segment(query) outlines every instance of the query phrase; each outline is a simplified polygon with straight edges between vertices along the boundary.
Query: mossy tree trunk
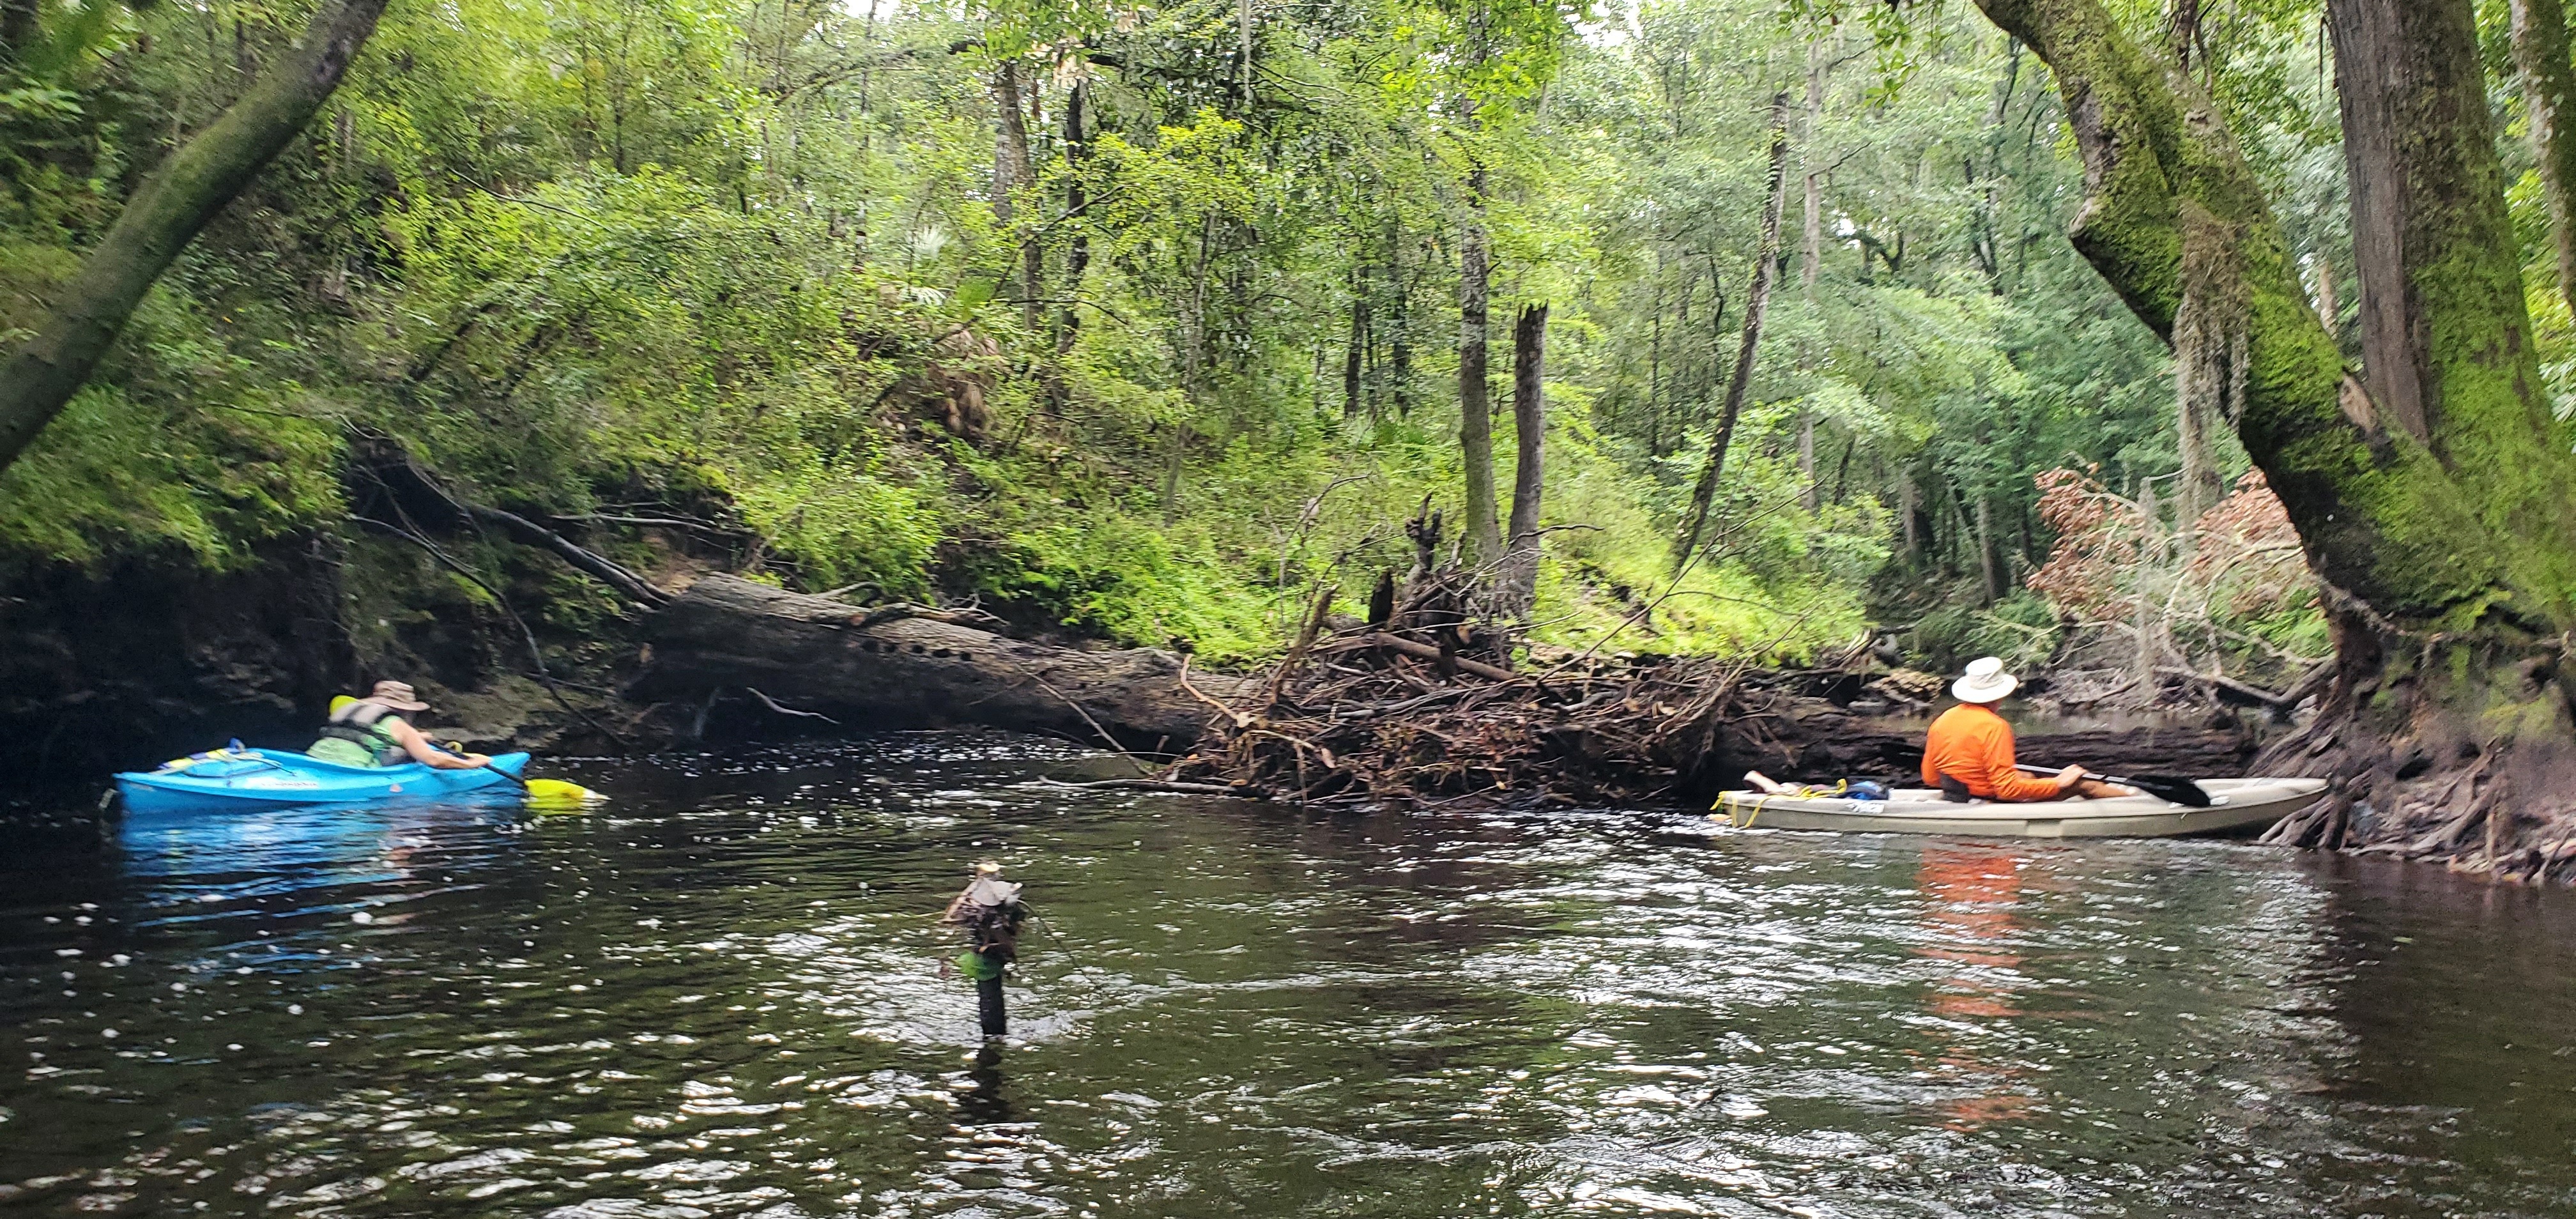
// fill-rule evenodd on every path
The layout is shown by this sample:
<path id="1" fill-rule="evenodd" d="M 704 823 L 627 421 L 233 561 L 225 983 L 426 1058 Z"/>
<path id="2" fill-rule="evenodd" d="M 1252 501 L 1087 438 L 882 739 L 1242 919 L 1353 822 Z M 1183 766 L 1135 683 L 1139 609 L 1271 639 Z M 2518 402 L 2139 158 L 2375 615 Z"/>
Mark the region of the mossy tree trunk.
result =
<path id="1" fill-rule="evenodd" d="M 2576 459 L 2541 390 L 2480 72 L 2470 0 L 2331 0 L 2351 176 L 2368 379 L 2350 374 L 2310 305 L 2258 182 L 2209 99 L 2191 79 L 2126 36 L 2098 0 L 1977 0 L 1990 19 L 2031 46 L 2054 70 L 2084 162 L 2086 198 L 2070 237 L 2142 320 L 2170 339 L 2187 291 L 2225 301 L 2242 326 L 2244 386 L 2230 421 L 2288 510 L 2325 592 L 2338 643 L 2338 681 L 2314 724 L 2275 750 L 2268 765 L 2334 775 L 2336 796 L 2283 828 L 2292 840 L 2335 845 L 2373 839 L 2519 876 L 2546 873 L 2575 803 L 2542 777 L 2573 761 L 2559 660 L 2575 616 Z"/>
<path id="2" fill-rule="evenodd" d="M 54 298 L 59 302 L 34 336 L 17 347 L 0 369 L 0 471 L 12 463 L 86 382 L 148 290 L 201 230 L 302 130 L 340 82 L 383 11 L 385 0 L 339 0 L 318 11 L 292 51 L 276 60 L 220 118 L 182 146 L 149 175 L 71 281 Z"/>
<path id="3" fill-rule="evenodd" d="M 1026 118 L 1027 102 L 1021 84 L 1018 59 L 1006 58 L 997 63 L 992 87 L 995 99 L 997 140 L 993 211 L 996 227 L 1010 234 L 1014 228 L 1017 194 L 1034 184 L 1034 172 Z M 1043 251 L 1032 223 L 1020 240 L 1022 279 L 1020 290 L 1023 326 L 1032 334 L 1037 333 L 1043 302 Z"/>

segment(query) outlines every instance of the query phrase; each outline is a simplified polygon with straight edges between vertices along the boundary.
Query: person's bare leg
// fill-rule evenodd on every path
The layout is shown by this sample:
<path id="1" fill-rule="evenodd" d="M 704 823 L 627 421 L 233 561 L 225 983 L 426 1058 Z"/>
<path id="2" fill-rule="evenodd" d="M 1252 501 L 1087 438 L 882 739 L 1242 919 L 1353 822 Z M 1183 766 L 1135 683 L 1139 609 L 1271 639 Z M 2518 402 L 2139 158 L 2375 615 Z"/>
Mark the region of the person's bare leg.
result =
<path id="1" fill-rule="evenodd" d="M 2090 799 L 2131 796 L 2139 794 L 2136 790 L 2124 785 L 2110 783 L 2095 779 L 2088 778 L 2081 781 L 2067 793 L 2068 797 Z"/>

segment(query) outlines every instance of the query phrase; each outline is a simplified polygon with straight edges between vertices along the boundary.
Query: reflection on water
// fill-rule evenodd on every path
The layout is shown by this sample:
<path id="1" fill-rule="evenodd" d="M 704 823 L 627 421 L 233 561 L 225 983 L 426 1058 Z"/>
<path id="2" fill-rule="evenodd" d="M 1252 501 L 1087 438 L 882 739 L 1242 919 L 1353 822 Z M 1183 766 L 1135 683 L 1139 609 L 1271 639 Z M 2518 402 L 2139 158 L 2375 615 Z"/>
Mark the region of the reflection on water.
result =
<path id="1" fill-rule="evenodd" d="M 1989 1090 L 1947 1098 L 1939 1104 L 1950 1129 L 1965 1130 L 2029 1115 L 2028 1096 L 2012 1078 L 2017 1072 L 2009 1063 L 1990 1064 L 1978 1057 L 1972 1033 L 2021 1014 L 2011 999 L 2021 980 L 2014 911 L 2021 887 L 2020 862 L 2005 845 L 1944 840 L 1924 847 L 1916 881 L 1925 898 L 1926 941 L 1918 950 L 1921 955 L 1956 966 L 1932 979 L 1926 1010 L 1964 1032 L 1955 1042 L 1945 1047 L 1937 1060 L 1943 1074 L 1953 1079 L 1986 1081 Z"/>
<path id="2" fill-rule="evenodd" d="M 620 796 L 603 814 L 525 821 L 508 803 L 128 821 L 103 853 L 67 840 L 0 865 L 0 1213 L 654 1216 L 1721 1214 L 2552 1215 L 2576 1208 L 2576 907 L 2565 894 L 2491 890 L 2431 870 L 2293 857 L 2242 844 L 1997 842 L 1717 831 L 1700 819 L 1622 813 L 1368 817 L 1041 788 L 1029 778 L 1082 763 L 1053 746 L 1009 738 L 903 736 L 829 752 L 594 767 L 575 777 Z M 1009 1043 L 978 1045 L 971 988 L 937 969 L 956 947 L 933 921 L 967 862 L 990 855 L 1032 884 Z"/>

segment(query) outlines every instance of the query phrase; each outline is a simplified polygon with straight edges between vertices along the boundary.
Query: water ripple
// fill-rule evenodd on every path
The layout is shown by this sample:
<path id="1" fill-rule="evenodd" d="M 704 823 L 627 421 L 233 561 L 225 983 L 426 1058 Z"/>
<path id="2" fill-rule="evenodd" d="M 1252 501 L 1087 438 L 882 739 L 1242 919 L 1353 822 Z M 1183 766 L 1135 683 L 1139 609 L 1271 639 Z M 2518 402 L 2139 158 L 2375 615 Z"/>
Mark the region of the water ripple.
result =
<path id="1" fill-rule="evenodd" d="M 993 735 L 899 735 L 847 746 L 574 768 L 620 799 L 600 816 L 525 820 L 506 802 L 126 821 L 110 854 L 32 854 L 0 872 L 0 1206 L 34 1213 L 631 1216 L 1641 1215 L 2559 1214 L 2576 1209 L 2576 917 L 2564 895 L 2489 891 L 2426 870 L 2304 859 L 2237 844 L 1985 842 L 1723 831 L 1698 818 L 1612 812 L 1364 818 L 1038 786 L 1032 777 L 1105 765 L 1069 746 Z M 994 857 L 1033 887 L 1009 1042 L 977 1045 L 971 991 L 940 965 L 959 945 L 933 921 L 969 861 Z"/>

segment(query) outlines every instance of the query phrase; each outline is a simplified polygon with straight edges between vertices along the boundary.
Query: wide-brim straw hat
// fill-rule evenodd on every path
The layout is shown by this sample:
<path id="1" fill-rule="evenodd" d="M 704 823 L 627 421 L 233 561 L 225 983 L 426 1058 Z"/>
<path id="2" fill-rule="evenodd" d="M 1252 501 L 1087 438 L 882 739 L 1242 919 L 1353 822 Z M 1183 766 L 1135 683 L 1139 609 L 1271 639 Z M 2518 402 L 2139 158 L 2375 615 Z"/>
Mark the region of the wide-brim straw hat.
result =
<path id="1" fill-rule="evenodd" d="M 366 700 L 398 710 L 417 712 L 429 709 L 429 705 L 419 700 L 413 687 L 407 683 L 389 680 L 377 682 Z"/>
<path id="2" fill-rule="evenodd" d="M 2004 663 L 1999 657 L 1987 656 L 1973 661 L 1966 667 L 1965 674 L 1952 684 L 1951 693 L 1962 703 L 1995 703 L 2007 697 L 2017 688 L 2018 679 L 2004 671 Z"/>

